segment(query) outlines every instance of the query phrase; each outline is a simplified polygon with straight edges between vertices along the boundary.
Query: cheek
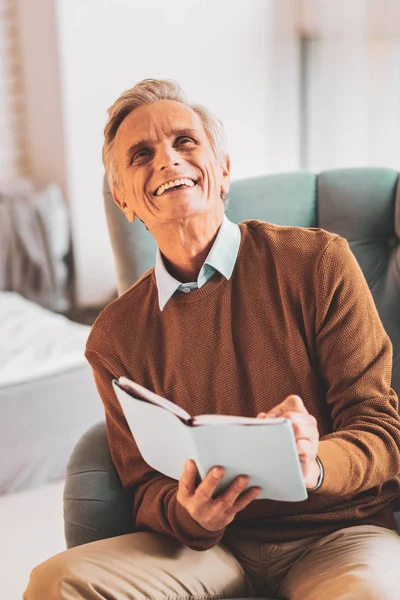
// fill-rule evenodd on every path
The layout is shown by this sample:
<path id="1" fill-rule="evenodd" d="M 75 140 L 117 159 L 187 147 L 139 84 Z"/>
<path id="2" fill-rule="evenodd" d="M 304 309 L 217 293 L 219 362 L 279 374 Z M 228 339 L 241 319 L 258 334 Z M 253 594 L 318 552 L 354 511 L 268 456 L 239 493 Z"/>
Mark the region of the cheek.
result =
<path id="1" fill-rule="evenodd" d="M 136 201 L 143 197 L 145 193 L 145 186 L 146 182 L 144 177 L 140 173 L 136 173 L 130 176 L 129 181 L 129 187 L 132 197 L 133 201 Z"/>
<path id="2" fill-rule="evenodd" d="M 204 166 L 205 177 L 207 182 L 208 187 L 212 190 L 220 186 L 218 166 L 209 160 Z"/>

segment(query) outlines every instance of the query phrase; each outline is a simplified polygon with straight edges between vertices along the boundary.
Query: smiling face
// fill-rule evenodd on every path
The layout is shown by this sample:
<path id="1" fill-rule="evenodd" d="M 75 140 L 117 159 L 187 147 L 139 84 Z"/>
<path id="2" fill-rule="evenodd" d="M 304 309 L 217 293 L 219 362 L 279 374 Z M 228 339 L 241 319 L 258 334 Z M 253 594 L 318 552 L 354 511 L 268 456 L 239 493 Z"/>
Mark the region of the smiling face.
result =
<path id="1" fill-rule="evenodd" d="M 221 198 L 221 192 L 227 193 L 229 188 L 229 159 L 216 158 L 200 117 L 189 106 L 170 100 L 161 100 L 151 104 L 140 106 L 129 114 L 122 122 L 115 137 L 114 148 L 115 163 L 122 186 L 113 190 L 114 199 L 131 222 L 136 216 L 144 222 L 151 232 L 166 223 L 181 222 L 203 213 L 223 213 L 224 208 Z"/>

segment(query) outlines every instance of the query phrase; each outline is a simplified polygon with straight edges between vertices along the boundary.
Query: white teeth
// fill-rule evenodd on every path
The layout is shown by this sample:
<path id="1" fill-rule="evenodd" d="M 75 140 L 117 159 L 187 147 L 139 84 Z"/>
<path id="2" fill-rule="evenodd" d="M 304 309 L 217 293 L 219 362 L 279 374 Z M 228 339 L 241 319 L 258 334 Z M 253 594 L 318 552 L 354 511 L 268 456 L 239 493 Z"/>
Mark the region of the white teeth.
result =
<path id="1" fill-rule="evenodd" d="M 166 190 L 172 187 L 175 187 L 179 185 L 186 185 L 189 187 L 194 187 L 195 183 L 191 179 L 187 178 L 181 178 L 183 179 L 179 179 L 162 184 L 156 191 L 156 195 L 159 196 Z"/>

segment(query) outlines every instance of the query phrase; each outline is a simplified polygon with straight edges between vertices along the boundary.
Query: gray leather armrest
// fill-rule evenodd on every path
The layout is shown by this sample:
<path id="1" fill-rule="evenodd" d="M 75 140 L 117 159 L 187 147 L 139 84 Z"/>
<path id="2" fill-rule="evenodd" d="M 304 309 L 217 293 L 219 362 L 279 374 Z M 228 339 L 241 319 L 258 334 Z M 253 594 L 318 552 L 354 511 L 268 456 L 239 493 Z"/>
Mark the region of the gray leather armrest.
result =
<path id="1" fill-rule="evenodd" d="M 112 461 L 107 438 L 105 421 L 89 429 L 81 438 L 75 448 L 68 463 L 64 493 L 64 529 L 67 548 L 102 539 L 133 532 L 132 499 L 123 489 L 117 472 Z"/>

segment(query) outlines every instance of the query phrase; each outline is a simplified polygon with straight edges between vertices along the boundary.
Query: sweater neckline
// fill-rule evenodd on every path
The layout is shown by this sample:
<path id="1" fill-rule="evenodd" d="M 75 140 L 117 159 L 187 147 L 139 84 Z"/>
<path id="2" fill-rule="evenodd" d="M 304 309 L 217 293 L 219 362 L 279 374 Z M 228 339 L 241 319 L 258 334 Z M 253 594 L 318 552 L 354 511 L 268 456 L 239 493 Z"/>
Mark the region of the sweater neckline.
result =
<path id="1" fill-rule="evenodd" d="M 214 275 L 201 287 L 190 291 L 190 293 L 185 293 L 178 291 L 175 292 L 164 308 L 163 313 L 168 307 L 168 306 L 184 304 L 189 304 L 201 301 L 206 298 L 211 294 L 216 292 L 223 287 L 223 283 L 229 283 L 235 275 L 239 258 L 243 247 L 245 235 L 245 223 L 239 223 L 239 227 L 241 231 L 241 235 L 240 244 L 235 264 L 232 273 L 231 277 L 228 281 L 220 272 L 216 271 Z M 153 270 L 152 277 L 153 284 L 157 287 L 154 268 Z"/>

